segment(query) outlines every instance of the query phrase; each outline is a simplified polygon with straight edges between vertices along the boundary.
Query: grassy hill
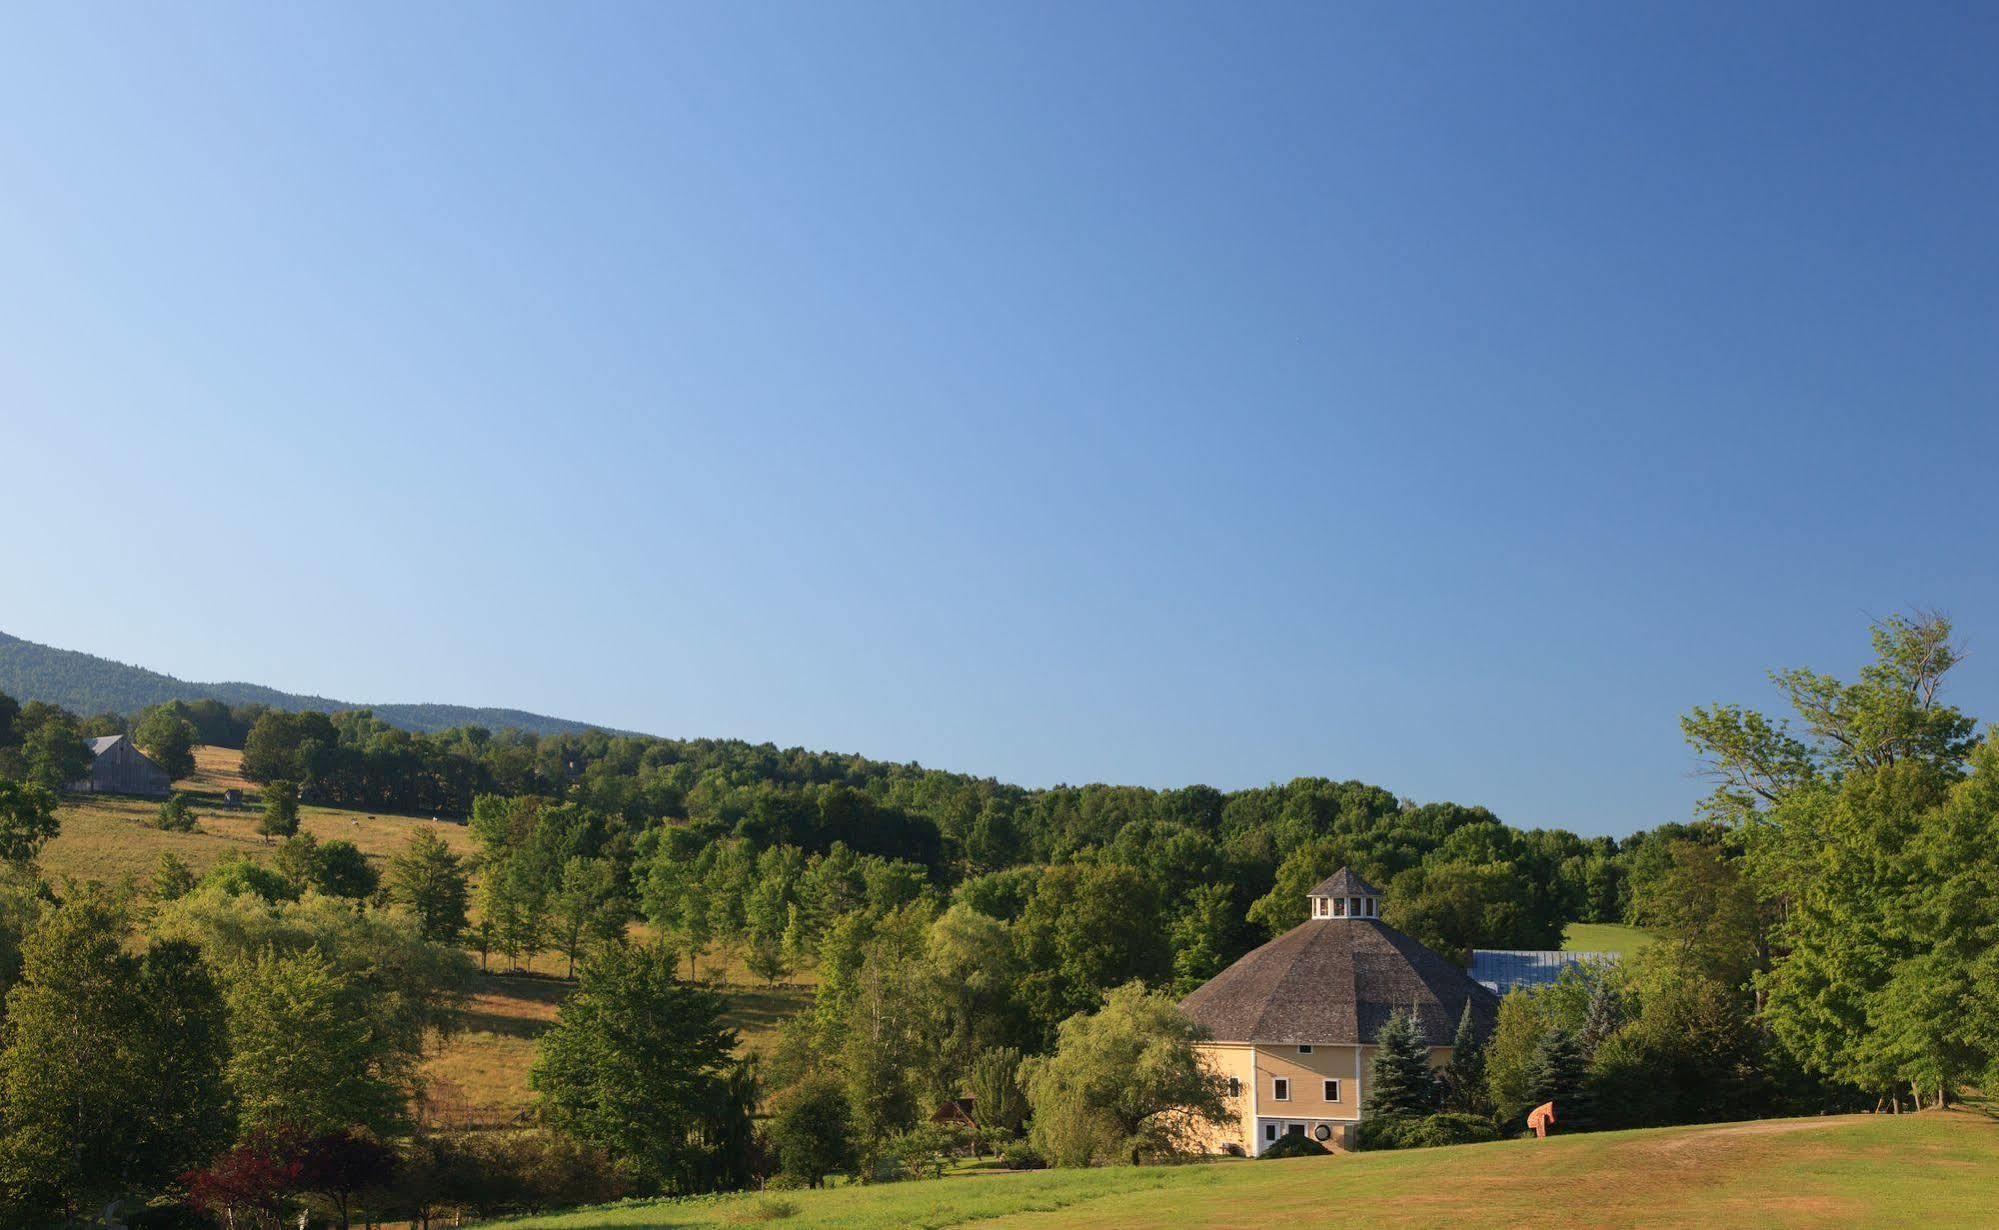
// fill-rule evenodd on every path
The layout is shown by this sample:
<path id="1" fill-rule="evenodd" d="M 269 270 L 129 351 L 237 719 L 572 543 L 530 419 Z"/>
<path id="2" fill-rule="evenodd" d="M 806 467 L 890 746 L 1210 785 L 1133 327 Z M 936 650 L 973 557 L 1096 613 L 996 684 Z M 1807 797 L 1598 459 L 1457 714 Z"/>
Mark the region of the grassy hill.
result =
<path id="1" fill-rule="evenodd" d="M 194 683 L 147 669 L 80 652 L 49 647 L 0 633 L 0 691 L 22 701 L 41 700 L 86 715 L 108 712 L 127 714 L 163 701 L 214 699 L 229 705 L 262 704 L 278 710 L 334 712 L 365 708 L 390 725 L 417 732 L 433 732 L 464 725 L 481 725 L 495 730 L 513 728 L 540 734 L 570 733 L 598 728 L 589 724 L 511 709 L 423 703 L 366 704 L 287 692 L 255 684 L 238 682 Z"/>
<path id="2" fill-rule="evenodd" d="M 927 1182 L 639 1204 L 496 1223 L 520 1230 L 684 1230 L 766 1223 L 841 1230 L 972 1227 L 982 1230 L 1133 1230 L 1161 1226 L 1257 1229 L 1286 1225 L 1386 1227 L 1891 1227 L 1992 1225 L 1992 1192 L 1999 1181 L 1999 1123 L 1964 1111 L 1900 1116 L 1848 1116 L 1607 1133 L 1404 1152 L 1186 1166 L 956 1176 Z"/>
<path id="3" fill-rule="evenodd" d="M 1641 927 L 1612 923 L 1587 923 L 1575 922 L 1567 925 L 1564 934 L 1563 949 L 1567 951 L 1594 952 L 1610 952 L 1626 955 L 1633 954 L 1653 942 L 1654 936 Z"/>
<path id="4" fill-rule="evenodd" d="M 200 873 L 232 853 L 263 860 L 275 849 L 254 831 L 261 802 L 254 785 L 240 775 L 241 752 L 204 746 L 196 748 L 196 773 L 175 785 L 193 799 L 197 832 L 164 832 L 150 826 L 158 801 L 117 796 L 66 796 L 58 812 L 62 831 L 41 853 L 39 863 L 49 876 L 116 883 L 128 875 L 142 881 L 151 875 L 162 852 L 170 850 Z M 573 984 L 560 978 L 564 965 L 558 954 L 546 953 L 529 960 L 527 974 L 493 972 L 479 975 L 459 1021 L 461 1028 L 446 1039 L 425 1065 L 430 1090 L 426 1117 L 445 1127 L 488 1127 L 509 1124 L 528 1104 L 527 1074 L 538 1040 Z M 454 822 L 303 805 L 300 826 L 322 840 L 351 840 L 378 867 L 424 828 L 437 833 L 461 858 L 473 856 L 477 847 L 466 827 Z M 742 1050 L 762 1052 L 773 1042 L 778 1025 L 809 1001 L 810 989 L 798 986 L 767 987 L 752 980 L 736 953 L 718 950 L 703 961 L 700 972 L 725 994 L 731 1007 L 724 1022 L 739 1030 Z M 245 791 L 246 806 L 233 812 L 220 807 L 222 792 L 231 787 Z"/>

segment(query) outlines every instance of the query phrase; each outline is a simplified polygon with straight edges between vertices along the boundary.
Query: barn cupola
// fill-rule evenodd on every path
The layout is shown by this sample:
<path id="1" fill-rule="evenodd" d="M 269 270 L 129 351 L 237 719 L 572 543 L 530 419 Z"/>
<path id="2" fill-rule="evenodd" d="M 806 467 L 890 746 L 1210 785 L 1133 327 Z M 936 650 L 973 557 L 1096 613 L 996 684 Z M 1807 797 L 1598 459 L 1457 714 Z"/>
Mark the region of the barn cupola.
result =
<path id="1" fill-rule="evenodd" d="M 1315 920 L 1330 919 L 1376 919 L 1380 917 L 1381 893 L 1348 868 L 1343 867 L 1309 891 L 1308 898 L 1311 918 Z"/>

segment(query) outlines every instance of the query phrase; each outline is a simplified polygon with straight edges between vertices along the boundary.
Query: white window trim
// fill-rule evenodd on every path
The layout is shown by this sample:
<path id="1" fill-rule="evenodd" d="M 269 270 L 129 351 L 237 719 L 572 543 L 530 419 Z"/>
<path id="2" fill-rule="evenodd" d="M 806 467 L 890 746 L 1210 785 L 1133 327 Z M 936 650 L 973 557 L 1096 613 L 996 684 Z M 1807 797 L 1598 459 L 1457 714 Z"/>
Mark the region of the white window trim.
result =
<path id="1" fill-rule="evenodd" d="M 1297 1048 L 1299 1054 L 1313 1054 L 1313 1044 L 1299 1044 Z"/>
<path id="2" fill-rule="evenodd" d="M 1290 1101 L 1290 1078 L 1278 1077 L 1273 1077 L 1272 1090 L 1273 1101 L 1286 1102 Z"/>
<path id="3" fill-rule="evenodd" d="M 1325 1095 L 1324 1100 L 1329 1102 L 1336 1103 L 1340 1101 L 1341 1089 L 1341 1081 L 1337 1078 L 1326 1078 L 1323 1082 L 1322 1091 Z"/>

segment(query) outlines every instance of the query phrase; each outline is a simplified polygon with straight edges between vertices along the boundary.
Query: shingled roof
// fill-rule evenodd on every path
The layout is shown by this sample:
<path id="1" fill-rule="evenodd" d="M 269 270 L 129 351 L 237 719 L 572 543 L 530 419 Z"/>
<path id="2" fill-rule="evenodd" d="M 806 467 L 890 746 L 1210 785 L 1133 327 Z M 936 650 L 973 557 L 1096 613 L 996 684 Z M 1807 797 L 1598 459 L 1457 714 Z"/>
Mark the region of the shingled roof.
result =
<path id="1" fill-rule="evenodd" d="M 1181 1001 L 1180 1008 L 1215 1041 L 1285 1044 L 1370 1044 L 1392 1013 L 1413 1007 L 1425 1037 L 1434 1046 L 1450 1046 L 1467 1001 L 1488 1030 L 1496 1018 L 1499 998 L 1454 964 L 1375 918 L 1313 919 L 1249 953 Z M 1312 895 L 1341 895 L 1351 890 L 1321 886 Z"/>
<path id="2" fill-rule="evenodd" d="M 1342 867 L 1309 891 L 1308 896 L 1317 897 L 1362 896 L 1382 896 L 1380 892 L 1348 868 Z"/>

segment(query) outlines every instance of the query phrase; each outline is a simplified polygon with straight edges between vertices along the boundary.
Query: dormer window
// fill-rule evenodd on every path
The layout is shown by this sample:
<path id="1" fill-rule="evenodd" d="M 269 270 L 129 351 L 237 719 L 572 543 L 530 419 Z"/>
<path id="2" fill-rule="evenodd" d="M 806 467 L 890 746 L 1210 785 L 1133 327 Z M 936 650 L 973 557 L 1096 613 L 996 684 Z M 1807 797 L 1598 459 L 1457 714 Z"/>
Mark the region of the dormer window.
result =
<path id="1" fill-rule="evenodd" d="M 1331 902 L 1334 908 L 1334 916 L 1339 917 L 1346 917 L 1347 903 L 1345 899 L 1335 899 Z"/>

